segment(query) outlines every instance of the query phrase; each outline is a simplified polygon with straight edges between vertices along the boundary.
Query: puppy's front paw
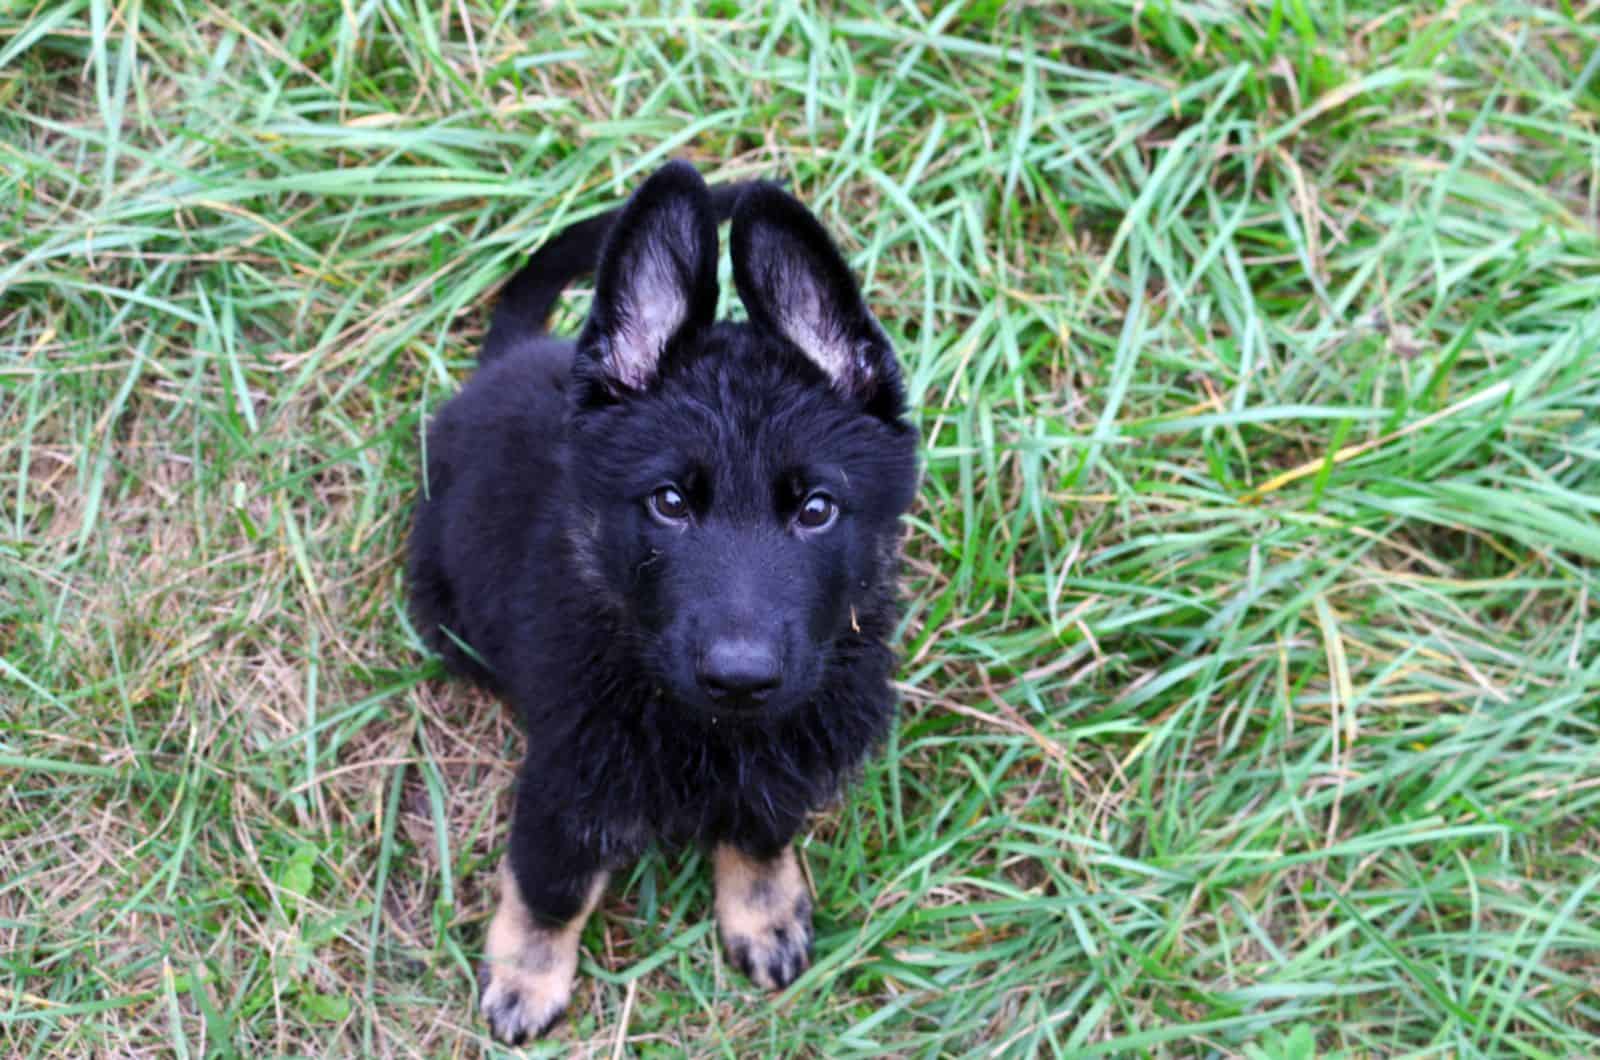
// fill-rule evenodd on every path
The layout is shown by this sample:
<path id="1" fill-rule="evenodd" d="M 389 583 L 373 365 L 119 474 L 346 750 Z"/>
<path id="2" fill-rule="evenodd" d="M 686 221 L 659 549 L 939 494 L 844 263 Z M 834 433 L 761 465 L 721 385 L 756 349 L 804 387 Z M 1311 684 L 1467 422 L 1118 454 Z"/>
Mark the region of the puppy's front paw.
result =
<path id="1" fill-rule="evenodd" d="M 571 996 L 576 962 L 575 957 L 566 968 L 553 967 L 534 969 L 490 961 L 481 970 L 482 994 L 480 1008 L 493 1034 L 506 1043 L 517 1045 L 546 1034 L 562 1015 Z"/>
<path id="2" fill-rule="evenodd" d="M 793 982 L 810 965 L 812 937 L 811 900 L 792 847 L 768 862 L 753 858 L 727 845 L 719 845 L 715 852 L 716 913 L 724 945 L 734 965 L 760 987 L 777 990 Z"/>
<path id="3" fill-rule="evenodd" d="M 597 902 L 606 881 L 602 873 L 593 882 L 580 914 L 557 928 L 540 923 L 524 903 L 514 877 L 502 866 L 502 898 L 490 925 L 485 944 L 485 962 L 480 973 L 481 993 L 480 1008 L 495 1037 L 516 1046 L 545 1034 L 556 1024 L 571 998 L 578 961 L 579 939 L 585 921 Z"/>

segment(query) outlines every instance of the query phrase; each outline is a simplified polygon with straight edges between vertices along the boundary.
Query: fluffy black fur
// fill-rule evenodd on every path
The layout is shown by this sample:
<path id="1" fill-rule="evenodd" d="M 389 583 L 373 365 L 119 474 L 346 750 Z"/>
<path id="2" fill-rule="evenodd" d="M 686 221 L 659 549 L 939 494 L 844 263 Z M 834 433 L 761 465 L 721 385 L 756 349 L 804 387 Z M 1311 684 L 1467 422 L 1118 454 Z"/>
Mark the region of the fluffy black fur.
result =
<path id="1" fill-rule="evenodd" d="M 508 856 L 526 904 L 552 924 L 572 916 L 593 873 L 633 857 L 651 841 L 728 842 L 761 857 L 778 851 L 883 736 L 891 719 L 898 519 L 914 498 L 917 440 L 903 418 L 904 396 L 896 359 L 832 242 L 802 205 L 770 183 L 708 189 L 690 166 L 673 162 L 648 180 L 622 210 L 573 227 L 535 254 L 502 295 L 475 377 L 437 415 L 426 433 L 427 476 L 411 542 L 410 579 L 414 618 L 446 663 L 514 704 L 528 732 Z M 595 304 L 577 344 L 543 334 L 544 322 L 563 285 L 597 265 Z M 734 274 L 750 323 L 715 322 L 717 223 L 731 213 Z M 808 525 L 831 505 L 831 523 Z"/>

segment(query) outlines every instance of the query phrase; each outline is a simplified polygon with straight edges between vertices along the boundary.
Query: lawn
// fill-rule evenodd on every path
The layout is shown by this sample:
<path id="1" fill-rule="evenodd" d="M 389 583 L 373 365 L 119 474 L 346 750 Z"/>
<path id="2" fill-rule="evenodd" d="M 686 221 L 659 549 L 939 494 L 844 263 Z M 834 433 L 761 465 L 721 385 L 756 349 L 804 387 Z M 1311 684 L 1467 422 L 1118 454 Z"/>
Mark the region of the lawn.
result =
<path id="1" fill-rule="evenodd" d="M 520 735 L 498 704 L 447 681 L 406 620 L 402 564 L 425 417 L 468 375 L 496 285 L 550 232 L 623 197 L 667 157 L 691 158 L 713 180 L 783 177 L 837 235 L 902 356 L 924 442 L 924 484 L 907 529 L 900 728 L 865 777 L 801 838 L 819 909 L 816 966 L 781 997 L 763 997 L 731 970 L 710 925 L 709 870 L 698 854 L 656 854 L 618 878 L 585 934 L 582 981 L 567 1023 L 535 1052 L 605 1056 L 1600 1056 L 1600 10 L 1595 3 L 1101 0 L 1082 4 L 737 5 L 269 0 L 22 0 L 0 12 L 0 1055 L 460 1056 L 494 1051 L 476 1014 L 476 971 Z M 574 328 L 588 292 L 574 291 L 559 325 Z"/>

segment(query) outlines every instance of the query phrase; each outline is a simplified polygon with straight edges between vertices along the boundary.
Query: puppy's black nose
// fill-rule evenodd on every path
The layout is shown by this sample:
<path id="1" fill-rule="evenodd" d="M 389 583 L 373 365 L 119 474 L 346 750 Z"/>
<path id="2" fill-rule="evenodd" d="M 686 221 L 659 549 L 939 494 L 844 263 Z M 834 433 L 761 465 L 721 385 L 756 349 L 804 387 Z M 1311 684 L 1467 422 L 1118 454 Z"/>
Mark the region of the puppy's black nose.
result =
<path id="1" fill-rule="evenodd" d="M 781 677 L 780 662 L 775 646 L 760 641 L 741 638 L 722 638 L 713 642 L 697 668 L 697 677 L 703 689 L 714 699 L 741 699 L 758 703 L 779 685 Z"/>

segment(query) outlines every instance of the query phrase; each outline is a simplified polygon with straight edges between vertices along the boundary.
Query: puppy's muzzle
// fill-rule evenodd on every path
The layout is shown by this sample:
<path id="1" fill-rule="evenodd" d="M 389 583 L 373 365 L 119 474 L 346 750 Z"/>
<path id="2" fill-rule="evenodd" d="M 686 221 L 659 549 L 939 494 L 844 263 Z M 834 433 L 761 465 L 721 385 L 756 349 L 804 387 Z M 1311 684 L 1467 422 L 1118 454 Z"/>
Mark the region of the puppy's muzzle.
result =
<path id="1" fill-rule="evenodd" d="M 700 660 L 696 670 L 697 681 L 709 698 L 721 706 L 733 709 L 759 707 L 782 684 L 781 656 L 775 644 L 745 637 L 724 637 L 713 641 Z"/>

